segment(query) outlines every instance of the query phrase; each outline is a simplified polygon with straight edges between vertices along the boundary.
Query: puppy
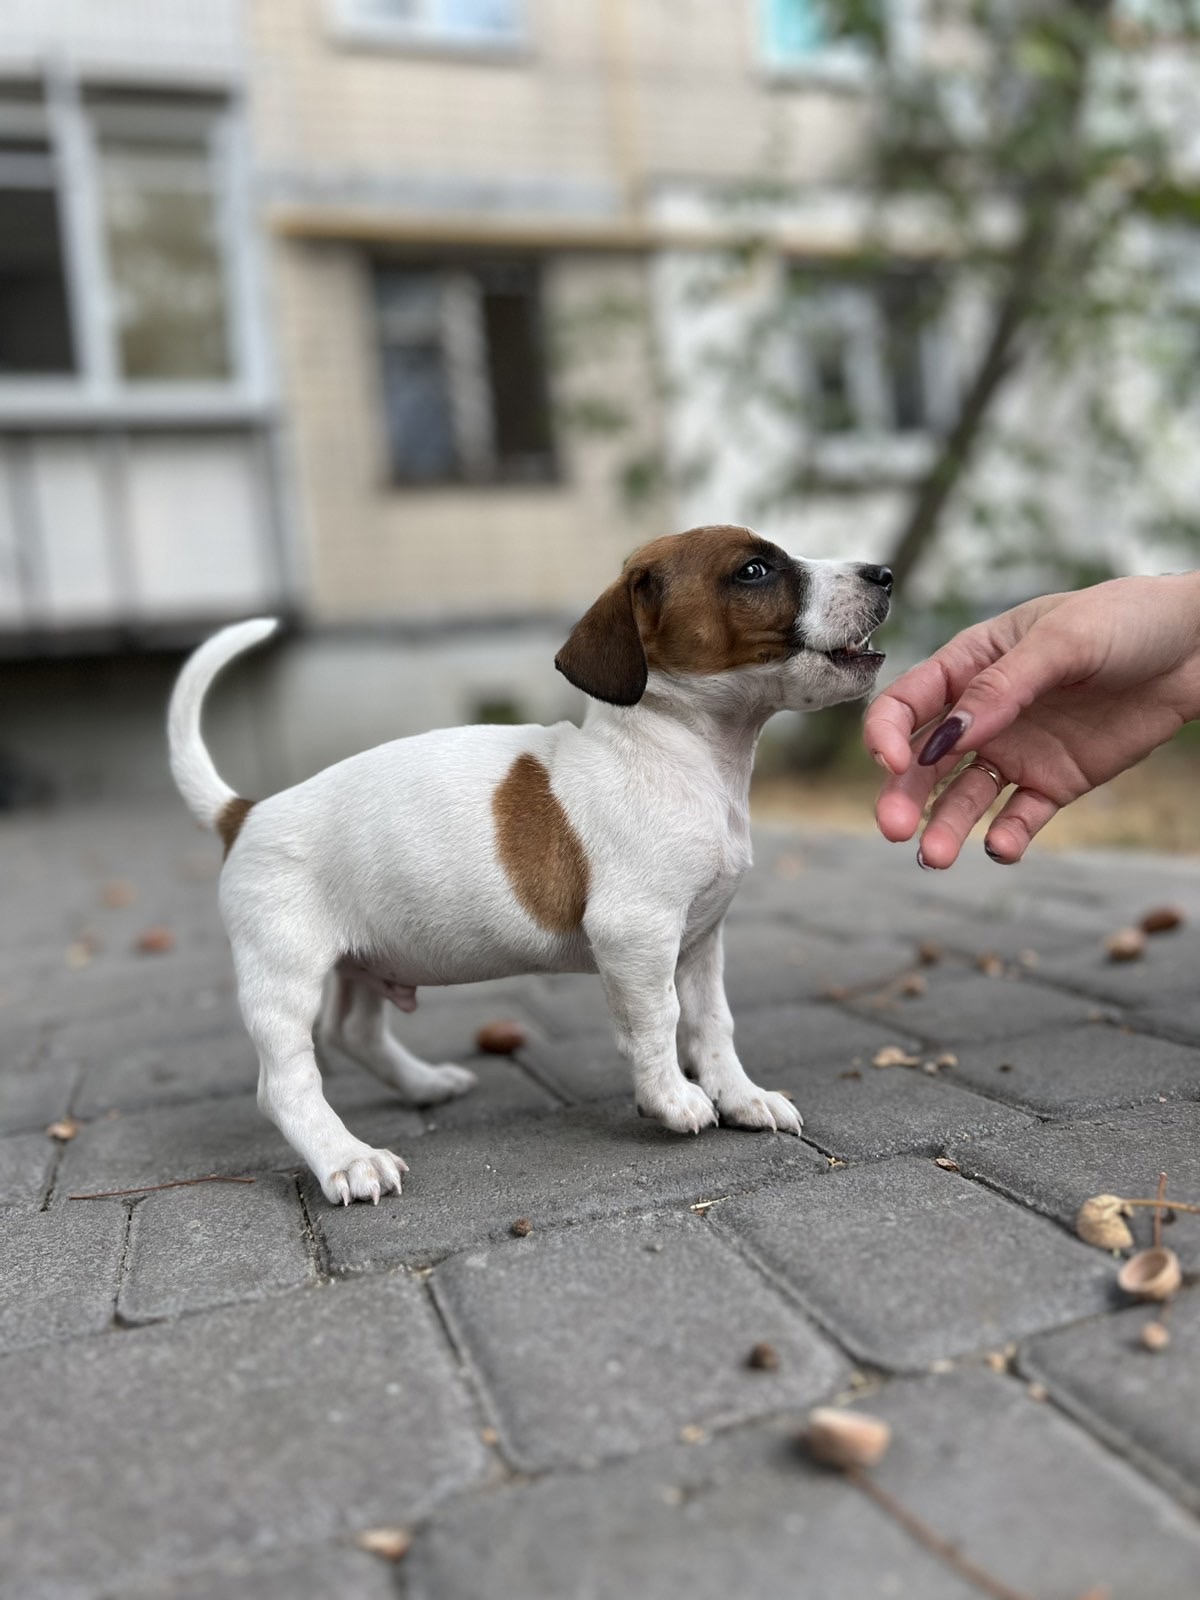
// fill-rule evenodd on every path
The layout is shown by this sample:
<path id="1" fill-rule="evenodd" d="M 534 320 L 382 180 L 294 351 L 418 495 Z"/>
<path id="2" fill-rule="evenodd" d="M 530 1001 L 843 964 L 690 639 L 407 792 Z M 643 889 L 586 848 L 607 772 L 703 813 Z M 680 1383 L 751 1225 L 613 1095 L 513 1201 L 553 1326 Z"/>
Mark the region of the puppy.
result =
<path id="1" fill-rule="evenodd" d="M 582 725 L 456 727 L 396 741 L 350 758 L 261 803 L 239 798 L 219 777 L 200 735 L 201 701 L 222 666 L 274 631 L 270 618 L 235 624 L 209 639 L 184 665 L 169 707 L 170 768 L 187 805 L 226 845 L 219 904 L 232 946 L 241 1011 L 260 1058 L 258 1101 L 336 1204 L 400 1193 L 404 1161 L 355 1138 L 326 1102 L 314 1050 L 314 1031 L 368 1068 L 411 1104 L 429 1104 L 465 1093 L 476 1080 L 468 1069 L 418 1060 L 387 1029 L 387 1005 L 412 1012 L 419 986 L 458 984 L 528 973 L 599 973 L 622 1053 L 631 1065 L 638 1110 L 683 1134 L 717 1122 L 799 1134 L 802 1120 L 786 1097 L 755 1086 L 738 1060 L 723 982 L 722 920 L 751 858 L 748 793 L 755 745 L 765 721 L 779 709 L 812 710 L 866 694 L 883 659 L 868 643 L 888 613 L 892 574 L 884 567 L 797 560 L 745 527 L 720 525 L 660 538 L 641 548 L 570 633 L 555 666 L 591 699 Z"/>

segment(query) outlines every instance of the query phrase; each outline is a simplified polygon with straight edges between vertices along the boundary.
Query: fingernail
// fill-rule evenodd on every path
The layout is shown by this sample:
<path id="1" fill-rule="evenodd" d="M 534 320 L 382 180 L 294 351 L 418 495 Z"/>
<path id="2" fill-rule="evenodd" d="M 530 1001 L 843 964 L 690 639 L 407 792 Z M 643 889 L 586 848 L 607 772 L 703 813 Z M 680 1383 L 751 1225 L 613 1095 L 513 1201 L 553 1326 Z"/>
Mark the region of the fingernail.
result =
<path id="1" fill-rule="evenodd" d="M 919 755 L 918 760 L 919 765 L 928 767 L 934 765 L 951 751 L 968 727 L 971 719 L 964 715 L 956 715 L 946 719 L 929 737 Z"/>
<path id="2" fill-rule="evenodd" d="M 990 860 L 997 864 L 1005 866 L 1015 864 L 996 853 L 985 840 L 984 845 L 985 853 Z"/>
<path id="3" fill-rule="evenodd" d="M 925 871 L 936 871 L 937 869 L 925 860 L 923 853 L 919 848 L 916 859 L 918 866 Z"/>
<path id="4" fill-rule="evenodd" d="M 890 767 L 879 750 L 875 749 L 871 749 L 870 754 L 877 765 L 887 772 L 891 771 Z"/>

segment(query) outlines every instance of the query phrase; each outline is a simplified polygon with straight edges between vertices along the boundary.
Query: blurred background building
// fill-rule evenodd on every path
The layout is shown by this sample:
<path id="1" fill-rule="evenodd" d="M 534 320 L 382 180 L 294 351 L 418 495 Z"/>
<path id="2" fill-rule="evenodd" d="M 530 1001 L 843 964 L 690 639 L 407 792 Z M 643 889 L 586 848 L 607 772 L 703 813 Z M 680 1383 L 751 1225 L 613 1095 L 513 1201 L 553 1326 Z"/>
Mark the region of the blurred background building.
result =
<path id="1" fill-rule="evenodd" d="M 946 245 L 926 210 L 891 208 L 884 230 L 863 179 L 880 99 L 866 32 L 892 61 L 940 64 L 949 84 L 980 43 L 967 6 L 910 0 L 840 8 L 810 0 L 0 0 L 0 798 L 165 788 L 161 710 L 182 651 L 225 619 L 268 610 L 286 616 L 285 637 L 214 696 L 213 745 L 243 792 L 261 793 L 379 739 L 473 718 L 551 719 L 578 709 L 551 662 L 566 629 L 643 539 L 702 521 L 749 520 L 799 553 L 882 559 L 955 422 L 988 325 L 977 295 L 944 293 Z M 1110 488 L 1099 491 L 1087 457 L 1068 452 L 1039 493 L 1082 574 L 1157 564 L 1168 544 L 1139 544 Z M 961 509 L 945 567 L 973 593 L 1004 600 L 1044 579 L 1036 528 L 1002 594 L 987 564 L 993 532 Z M 1071 414 L 1056 390 L 1033 420 L 1038 434 L 1070 438 Z M 1019 418 L 1042 406 L 1036 372 L 1007 402 Z M 1195 451 L 1170 468 L 1195 492 Z M 999 453 L 985 472 L 1011 483 L 1013 462 Z M 1185 249 L 1181 295 L 1200 288 Z M 1168 72 L 1163 81 L 1185 108 L 1190 90 Z"/>

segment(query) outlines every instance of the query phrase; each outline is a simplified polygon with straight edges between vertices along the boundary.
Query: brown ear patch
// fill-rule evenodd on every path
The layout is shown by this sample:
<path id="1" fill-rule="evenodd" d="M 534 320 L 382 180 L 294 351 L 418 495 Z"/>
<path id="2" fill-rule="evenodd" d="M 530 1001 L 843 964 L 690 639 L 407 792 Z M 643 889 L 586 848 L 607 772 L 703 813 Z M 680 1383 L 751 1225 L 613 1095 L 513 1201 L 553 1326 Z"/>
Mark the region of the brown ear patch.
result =
<path id="1" fill-rule="evenodd" d="M 224 854 L 226 859 L 238 837 L 247 815 L 257 802 L 240 798 L 234 798 L 228 802 L 216 820 L 216 830 L 224 845 Z"/>
<path id="2" fill-rule="evenodd" d="M 554 795 L 546 766 L 529 752 L 518 756 L 492 797 L 499 857 L 520 904 L 544 929 L 564 936 L 580 928 L 587 903 L 590 873 L 583 846 L 558 798 Z"/>

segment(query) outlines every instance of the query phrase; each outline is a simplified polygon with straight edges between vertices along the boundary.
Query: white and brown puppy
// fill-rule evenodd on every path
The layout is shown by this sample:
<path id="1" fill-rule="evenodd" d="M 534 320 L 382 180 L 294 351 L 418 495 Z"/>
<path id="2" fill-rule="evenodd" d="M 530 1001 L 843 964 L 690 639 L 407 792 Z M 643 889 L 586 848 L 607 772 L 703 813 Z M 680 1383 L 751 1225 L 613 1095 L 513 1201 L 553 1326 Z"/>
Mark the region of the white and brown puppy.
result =
<path id="1" fill-rule="evenodd" d="M 533 973 L 599 973 L 641 1111 L 684 1134 L 718 1122 L 798 1133 L 802 1121 L 786 1097 L 756 1087 L 738 1062 L 723 984 L 722 920 L 751 858 L 748 793 L 755 743 L 766 720 L 779 709 L 810 710 L 864 695 L 883 660 L 868 640 L 887 615 L 891 573 L 879 566 L 799 561 L 742 526 L 705 526 L 640 548 L 570 634 L 555 665 L 591 698 L 583 725 L 458 727 L 396 741 L 351 758 L 257 804 L 237 797 L 218 775 L 200 736 L 201 700 L 221 666 L 274 630 L 271 619 L 233 625 L 206 642 L 183 667 L 168 718 L 173 775 L 191 811 L 226 842 L 219 901 L 232 946 L 242 1014 L 260 1056 L 259 1102 L 336 1203 L 400 1192 L 405 1162 L 354 1137 L 326 1102 L 314 1050 L 314 1029 L 415 1104 L 461 1095 L 476 1081 L 466 1068 L 421 1062 L 389 1034 L 386 1006 L 414 1010 L 417 988 Z"/>

